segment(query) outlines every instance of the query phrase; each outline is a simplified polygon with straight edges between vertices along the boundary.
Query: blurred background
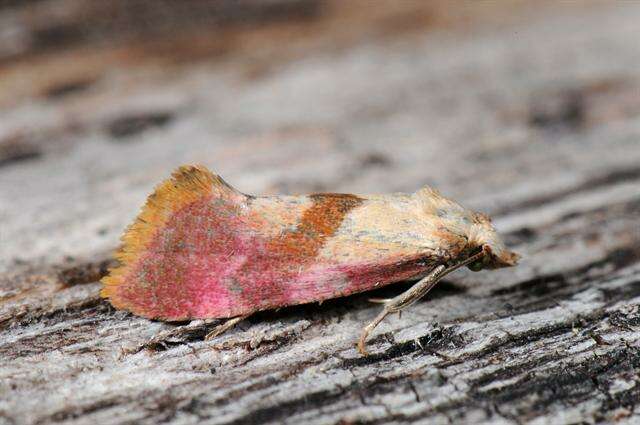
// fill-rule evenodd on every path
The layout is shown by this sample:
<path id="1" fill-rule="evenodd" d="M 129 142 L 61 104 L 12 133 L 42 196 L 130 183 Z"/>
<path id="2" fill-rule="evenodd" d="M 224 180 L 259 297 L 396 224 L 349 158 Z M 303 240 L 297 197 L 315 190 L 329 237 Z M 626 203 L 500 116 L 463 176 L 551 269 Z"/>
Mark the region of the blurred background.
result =
<path id="1" fill-rule="evenodd" d="M 599 198 L 593 189 L 616 183 L 626 184 L 616 197 L 635 196 L 640 171 L 638 142 L 640 103 L 640 2 L 471 1 L 265 0 L 4 0 L 0 4 L 0 271 L 109 252 L 152 188 L 179 164 L 202 162 L 244 192 L 259 194 L 329 191 L 364 192 L 413 191 L 427 183 L 470 206 L 495 215 L 503 231 L 515 232 L 512 242 L 525 243 L 538 222 L 550 219 L 542 211 L 514 214 L 580 194 Z"/>

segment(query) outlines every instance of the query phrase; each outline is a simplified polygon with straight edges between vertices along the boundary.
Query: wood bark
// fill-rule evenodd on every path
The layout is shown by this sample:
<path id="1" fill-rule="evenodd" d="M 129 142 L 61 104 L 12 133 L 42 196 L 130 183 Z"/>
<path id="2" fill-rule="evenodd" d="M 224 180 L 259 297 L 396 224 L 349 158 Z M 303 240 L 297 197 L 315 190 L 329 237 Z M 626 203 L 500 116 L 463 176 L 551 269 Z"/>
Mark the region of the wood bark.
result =
<path id="1" fill-rule="evenodd" d="M 291 20 L 253 18 L 248 29 L 233 13 L 222 28 L 199 27 L 198 34 L 225 34 L 212 45 L 193 34 L 170 45 L 145 30 L 99 44 L 106 34 L 61 46 L 23 43 L 15 37 L 32 33 L 49 2 L 8 3 L 0 8 L 0 20 L 15 33 L 2 33 L 0 102 L 0 424 L 91 423 L 331 424 L 442 423 L 640 423 L 640 44 L 640 3 L 589 3 L 495 6 L 405 3 L 398 11 L 389 6 L 359 15 L 345 5 L 292 1 Z M 465 205 L 489 213 L 510 247 L 524 256 L 517 268 L 480 272 L 460 271 L 447 277 L 424 300 L 379 325 L 369 342 L 370 357 L 360 357 L 355 346 L 360 331 L 381 309 L 367 299 L 394 296 L 409 286 L 402 283 L 370 293 L 255 315 L 227 333 L 207 342 L 203 337 L 214 326 L 195 322 L 175 325 L 146 320 L 114 309 L 97 295 L 122 229 L 131 221 L 147 195 L 177 164 L 202 162 L 243 192 L 261 194 L 319 191 L 370 193 L 415 190 L 428 183 Z"/>

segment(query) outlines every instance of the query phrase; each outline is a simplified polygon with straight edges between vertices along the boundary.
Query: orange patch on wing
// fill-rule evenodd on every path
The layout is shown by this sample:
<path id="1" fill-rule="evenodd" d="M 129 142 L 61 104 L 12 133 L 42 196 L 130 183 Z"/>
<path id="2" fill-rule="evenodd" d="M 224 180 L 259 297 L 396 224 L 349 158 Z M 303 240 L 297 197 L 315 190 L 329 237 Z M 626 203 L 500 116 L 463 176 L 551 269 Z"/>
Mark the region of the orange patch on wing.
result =
<path id="1" fill-rule="evenodd" d="M 364 200 L 354 195 L 348 194 L 314 194 L 309 196 L 314 203 L 303 213 L 296 230 L 281 237 L 269 240 L 269 248 L 277 252 L 287 253 L 287 255 L 295 258 L 297 263 L 302 259 L 314 258 L 320 250 L 327 238 L 331 237 L 338 230 L 349 211 L 361 204 Z"/>

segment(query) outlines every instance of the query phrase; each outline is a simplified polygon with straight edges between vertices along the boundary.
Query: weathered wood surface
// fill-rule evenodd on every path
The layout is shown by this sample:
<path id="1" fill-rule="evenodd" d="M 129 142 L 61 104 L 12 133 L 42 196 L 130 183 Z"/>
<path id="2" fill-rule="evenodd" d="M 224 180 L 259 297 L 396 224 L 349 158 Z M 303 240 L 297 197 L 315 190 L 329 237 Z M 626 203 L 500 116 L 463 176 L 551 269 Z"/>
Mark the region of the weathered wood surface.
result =
<path id="1" fill-rule="evenodd" d="M 640 423 L 640 377 L 640 26 L 640 2 L 546 4 L 537 9 L 520 3 L 493 5 L 448 14 L 407 1 L 402 11 L 386 20 L 372 13 L 346 30 L 344 17 L 360 15 L 317 4 L 281 35 L 279 23 L 259 29 L 252 36 L 224 33 L 235 42 L 232 53 L 206 58 L 212 47 L 197 45 L 185 64 L 148 59 L 137 44 L 108 44 L 100 54 L 75 46 L 52 52 L 35 43 L 32 51 L 5 34 L 0 82 L 0 423 L 210 423 L 214 424 L 311 423 Z M 326 191 L 368 192 L 411 191 L 427 183 L 470 206 L 491 214 L 512 248 L 525 256 L 518 268 L 489 272 L 457 272 L 400 317 L 392 317 L 378 328 L 370 344 L 371 357 L 361 358 L 354 345 L 362 326 L 381 308 L 368 302 L 369 294 L 257 315 L 230 332 L 209 342 L 202 341 L 207 328 L 196 324 L 176 326 L 141 319 L 113 309 L 98 297 L 99 282 L 123 227 L 132 219 L 148 192 L 178 164 L 201 161 L 247 193 Z M 8 2 L 0 17 L 19 29 L 25 11 Z M 374 293 L 386 297 L 407 288 L 403 284 Z M 32 2 L 27 7 L 37 8 L 52 2 Z"/>

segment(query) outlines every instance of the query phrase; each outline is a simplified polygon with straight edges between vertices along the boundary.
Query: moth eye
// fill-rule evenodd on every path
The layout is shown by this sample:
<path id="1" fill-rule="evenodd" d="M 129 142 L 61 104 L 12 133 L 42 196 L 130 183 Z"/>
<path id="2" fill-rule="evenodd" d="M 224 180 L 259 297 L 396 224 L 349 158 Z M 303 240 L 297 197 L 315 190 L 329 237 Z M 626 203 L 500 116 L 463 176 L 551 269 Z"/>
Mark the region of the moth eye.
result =
<path id="1" fill-rule="evenodd" d="M 472 263 L 467 266 L 469 270 L 476 272 L 482 270 L 484 264 L 482 260 L 478 260 Z"/>

